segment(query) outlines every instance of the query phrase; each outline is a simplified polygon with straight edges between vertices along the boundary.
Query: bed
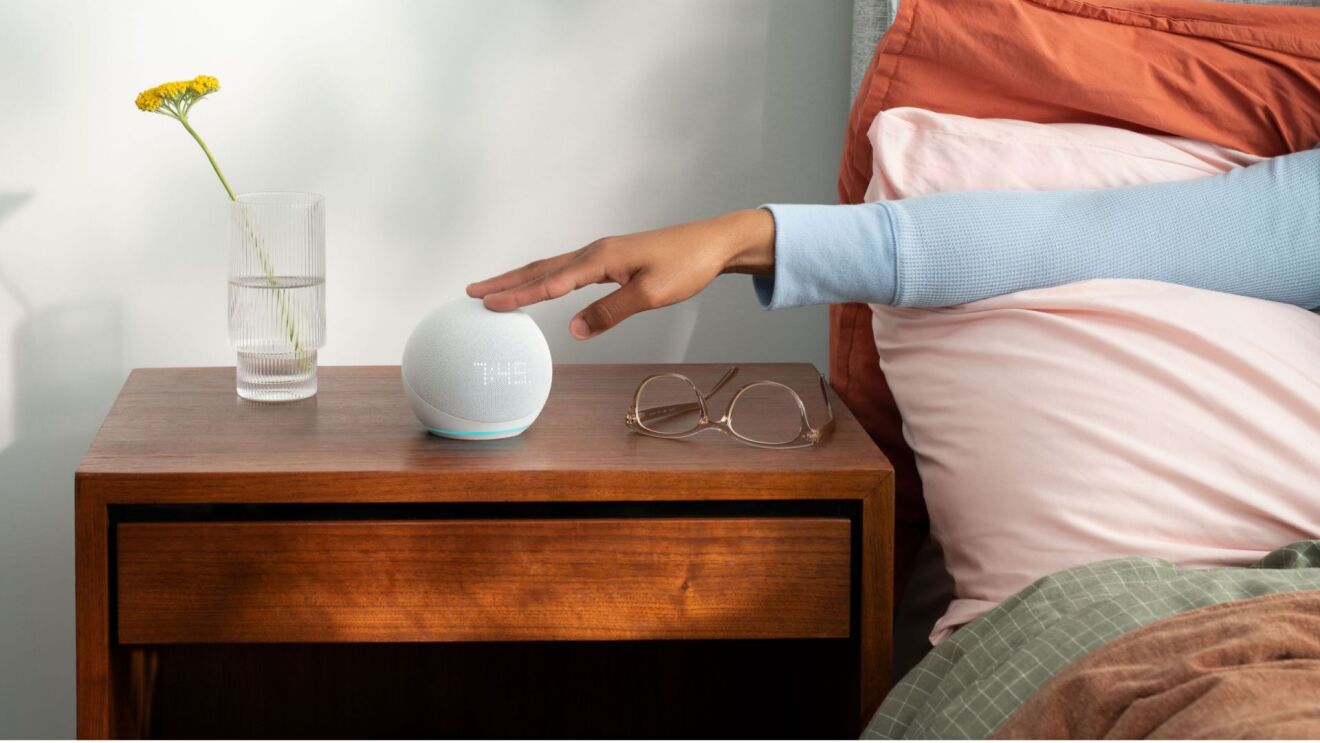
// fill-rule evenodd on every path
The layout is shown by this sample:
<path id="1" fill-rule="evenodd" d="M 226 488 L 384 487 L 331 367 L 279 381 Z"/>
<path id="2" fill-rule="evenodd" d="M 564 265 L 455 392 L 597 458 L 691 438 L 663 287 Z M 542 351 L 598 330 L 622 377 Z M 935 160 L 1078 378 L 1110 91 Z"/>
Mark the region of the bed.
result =
<path id="1" fill-rule="evenodd" d="M 894 632 L 894 688 L 865 731 L 873 738 L 1067 737 L 1145 737 L 1149 735 L 1240 737 L 1250 734 L 1274 737 L 1315 737 L 1320 729 L 1320 713 L 1310 701 L 1320 697 L 1320 658 L 1309 623 L 1320 611 L 1320 541 L 1302 541 L 1280 547 L 1250 567 L 1191 570 L 1145 556 L 1095 562 L 1046 576 L 932 649 L 926 637 L 953 597 L 939 546 L 924 532 L 923 513 L 905 506 L 900 492 L 895 584 L 898 598 Z M 855 0 L 852 88 L 862 86 L 875 43 L 895 16 L 896 3 L 885 0 Z M 844 335 L 869 332 L 842 306 L 831 311 L 831 365 L 870 363 Z M 894 463 L 901 482 L 916 477 L 910 451 L 895 447 L 894 433 L 872 432 Z M 1135 657 L 1149 659 L 1151 667 L 1172 669 L 1156 685 L 1121 675 Z M 1191 646 L 1215 648 L 1220 663 L 1202 668 L 1185 662 Z M 848 397 L 859 381 L 841 384 L 834 384 L 865 425 L 870 417 Z M 846 184 L 849 157 L 846 152 L 840 192 L 849 200 Z M 1316 5 L 1295 0 L 1274 5 Z"/>

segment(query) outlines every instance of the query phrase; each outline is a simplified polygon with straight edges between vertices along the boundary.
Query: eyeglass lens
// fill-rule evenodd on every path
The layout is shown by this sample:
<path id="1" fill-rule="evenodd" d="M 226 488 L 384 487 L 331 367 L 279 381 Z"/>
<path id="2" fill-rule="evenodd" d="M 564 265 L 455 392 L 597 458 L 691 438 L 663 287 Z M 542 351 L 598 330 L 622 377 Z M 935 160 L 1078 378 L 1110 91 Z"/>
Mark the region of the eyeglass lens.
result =
<path id="1" fill-rule="evenodd" d="M 729 427 L 739 436 L 758 443 L 771 445 L 788 443 L 798 438 L 802 430 L 801 414 L 795 393 L 779 385 L 757 383 L 747 388 L 738 398 L 729 414 Z"/>
<path id="2" fill-rule="evenodd" d="M 661 434 L 677 434 L 690 432 L 698 427 L 700 419 L 699 395 L 689 383 L 676 377 L 663 376 L 649 380 L 638 394 L 638 406 L 644 417 L 637 422 L 645 429 Z"/>

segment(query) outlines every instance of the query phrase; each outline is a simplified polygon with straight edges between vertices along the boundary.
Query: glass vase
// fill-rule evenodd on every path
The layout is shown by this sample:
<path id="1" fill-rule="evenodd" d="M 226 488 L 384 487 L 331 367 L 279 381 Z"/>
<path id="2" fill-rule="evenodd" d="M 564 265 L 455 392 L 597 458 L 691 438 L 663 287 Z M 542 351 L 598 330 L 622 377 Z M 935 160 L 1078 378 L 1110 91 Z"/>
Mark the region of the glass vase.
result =
<path id="1" fill-rule="evenodd" d="M 237 394 L 244 399 L 265 402 L 291 401 L 312 397 L 317 391 L 317 352 L 325 343 L 324 254 L 324 198 L 317 194 L 290 192 L 265 192 L 240 195 L 231 205 L 229 225 L 229 341 L 237 356 Z"/>

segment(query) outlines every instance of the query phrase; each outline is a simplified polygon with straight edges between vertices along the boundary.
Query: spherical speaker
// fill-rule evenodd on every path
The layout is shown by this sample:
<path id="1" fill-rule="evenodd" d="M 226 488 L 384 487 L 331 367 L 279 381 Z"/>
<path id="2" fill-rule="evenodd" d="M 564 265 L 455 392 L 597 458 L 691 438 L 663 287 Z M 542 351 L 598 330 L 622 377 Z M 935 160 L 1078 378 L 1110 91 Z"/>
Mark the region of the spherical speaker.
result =
<path id="1" fill-rule="evenodd" d="M 532 318 L 520 311 L 498 312 L 487 310 L 479 299 L 461 298 L 444 303 L 426 316 L 412 333 L 406 345 L 402 362 L 403 385 L 413 411 L 431 433 L 448 438 L 485 440 L 507 438 L 520 434 L 537 418 L 549 395 L 552 376 L 552 359 L 546 339 Z"/>

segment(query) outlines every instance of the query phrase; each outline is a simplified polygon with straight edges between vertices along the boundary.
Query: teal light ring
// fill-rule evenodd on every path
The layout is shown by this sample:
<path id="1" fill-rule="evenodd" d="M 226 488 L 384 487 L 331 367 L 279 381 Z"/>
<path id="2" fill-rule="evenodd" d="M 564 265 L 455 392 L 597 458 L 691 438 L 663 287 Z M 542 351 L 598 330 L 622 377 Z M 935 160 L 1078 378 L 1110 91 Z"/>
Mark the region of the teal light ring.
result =
<path id="1" fill-rule="evenodd" d="M 426 429 L 433 434 L 450 437 L 461 438 L 479 438 L 493 436 L 512 435 L 520 433 L 530 427 L 530 423 L 528 426 L 524 426 L 506 429 L 490 431 L 457 431 L 434 428 Z"/>

